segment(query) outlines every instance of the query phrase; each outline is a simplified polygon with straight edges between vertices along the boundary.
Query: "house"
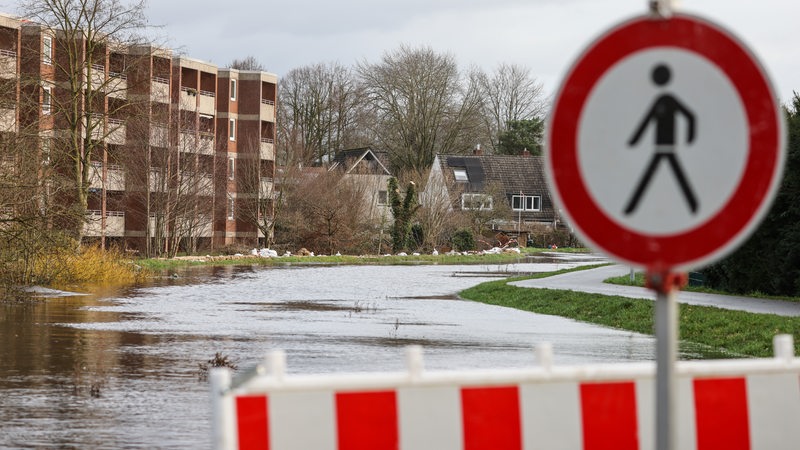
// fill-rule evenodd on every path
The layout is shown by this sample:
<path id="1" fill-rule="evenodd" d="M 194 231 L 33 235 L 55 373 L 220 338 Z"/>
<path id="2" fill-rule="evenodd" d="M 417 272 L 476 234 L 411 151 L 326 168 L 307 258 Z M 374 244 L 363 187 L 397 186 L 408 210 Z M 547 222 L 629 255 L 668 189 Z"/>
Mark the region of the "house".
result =
<path id="1" fill-rule="evenodd" d="M 434 160 L 425 189 L 421 196 L 422 204 L 428 206 L 441 205 L 451 211 L 497 211 L 498 215 L 492 219 L 493 229 L 504 232 L 515 237 L 542 227 L 554 227 L 559 223 L 559 219 L 546 183 L 543 158 L 539 156 L 532 156 L 528 153 L 521 156 L 501 155 L 483 155 L 477 149 L 473 155 L 437 155 Z"/>
<path id="2" fill-rule="evenodd" d="M 388 198 L 388 182 L 391 177 L 391 173 L 381 158 L 381 154 L 368 147 L 340 151 L 336 154 L 329 167 L 329 171 L 343 171 L 343 180 L 354 183 L 362 194 L 365 205 L 365 220 L 374 223 L 384 223 L 392 218 Z"/>

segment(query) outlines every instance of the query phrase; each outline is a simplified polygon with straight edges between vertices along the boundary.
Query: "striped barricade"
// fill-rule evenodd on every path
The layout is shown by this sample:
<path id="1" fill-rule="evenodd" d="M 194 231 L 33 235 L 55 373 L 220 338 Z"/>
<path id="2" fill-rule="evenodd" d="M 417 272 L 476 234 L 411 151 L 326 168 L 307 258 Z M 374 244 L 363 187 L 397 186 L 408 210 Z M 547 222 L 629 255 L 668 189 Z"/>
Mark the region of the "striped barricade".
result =
<path id="1" fill-rule="evenodd" d="M 409 372 L 284 376 L 282 354 L 275 353 L 270 374 L 257 374 L 242 384 L 232 383 L 227 369 L 213 369 L 212 384 L 214 444 L 217 449 L 317 450 L 530 450 L 534 449 L 653 450 L 655 442 L 655 363 L 633 363 L 564 367 L 550 366 L 547 351 L 542 366 L 528 369 L 454 372 L 428 372 L 421 370 L 421 350 L 410 349 Z M 792 349 L 780 352 L 774 359 L 760 359 L 677 362 L 677 448 L 704 450 L 775 450 L 800 448 L 800 359 L 794 358 Z"/>

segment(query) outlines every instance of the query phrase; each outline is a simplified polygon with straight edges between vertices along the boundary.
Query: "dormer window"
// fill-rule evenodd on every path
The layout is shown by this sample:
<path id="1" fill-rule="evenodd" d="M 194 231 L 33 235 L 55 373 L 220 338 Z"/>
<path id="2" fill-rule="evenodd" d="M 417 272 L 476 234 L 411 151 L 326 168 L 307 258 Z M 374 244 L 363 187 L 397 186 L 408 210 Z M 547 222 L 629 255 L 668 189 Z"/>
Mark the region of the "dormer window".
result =
<path id="1" fill-rule="evenodd" d="M 466 169 L 464 168 L 453 168 L 453 173 L 455 181 L 460 182 L 465 182 L 469 181 Z"/>

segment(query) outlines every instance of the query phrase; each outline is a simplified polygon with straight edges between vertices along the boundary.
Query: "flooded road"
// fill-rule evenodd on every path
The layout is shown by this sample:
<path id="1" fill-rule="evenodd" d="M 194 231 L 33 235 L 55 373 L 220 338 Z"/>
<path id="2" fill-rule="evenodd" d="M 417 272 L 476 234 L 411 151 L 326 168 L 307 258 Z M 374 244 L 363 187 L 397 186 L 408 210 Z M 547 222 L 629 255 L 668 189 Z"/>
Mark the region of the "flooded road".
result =
<path id="1" fill-rule="evenodd" d="M 231 267 L 194 269 L 151 286 L 93 295 L 52 298 L 34 302 L 0 305 L 0 448 L 209 448 L 210 434 L 207 383 L 199 381 L 199 367 L 220 352 L 244 370 L 260 361 L 272 348 L 286 350 L 289 373 L 403 370 L 405 345 L 418 344 L 424 347 L 426 369 L 517 367 L 535 364 L 532 347 L 541 342 L 553 343 L 556 364 L 568 364 L 653 359 L 653 341 L 650 337 L 578 323 L 574 321 L 459 300 L 457 291 L 514 272 L 548 271 L 593 262 L 589 260 L 569 260 L 556 263 L 466 266 L 429 266 Z"/>

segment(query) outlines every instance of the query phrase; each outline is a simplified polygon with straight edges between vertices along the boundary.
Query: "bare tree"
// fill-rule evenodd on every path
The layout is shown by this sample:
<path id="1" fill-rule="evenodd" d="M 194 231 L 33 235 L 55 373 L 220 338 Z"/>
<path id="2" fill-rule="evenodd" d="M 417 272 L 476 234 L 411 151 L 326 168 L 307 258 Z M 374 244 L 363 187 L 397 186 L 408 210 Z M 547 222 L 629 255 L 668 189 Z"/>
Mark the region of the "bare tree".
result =
<path id="1" fill-rule="evenodd" d="M 372 131 L 381 146 L 389 151 L 394 173 L 398 173 L 410 170 L 420 172 L 429 168 L 437 153 L 459 153 L 473 146 L 478 130 L 476 119 L 479 104 L 476 90 L 470 79 L 463 81 L 453 55 L 436 53 L 430 48 L 411 48 L 402 45 L 398 50 L 384 54 L 382 61 L 376 64 L 362 63 L 357 67 L 365 90 L 369 111 L 377 118 Z"/>
<path id="2" fill-rule="evenodd" d="M 472 76 L 480 91 L 482 117 L 489 146 L 489 151 L 495 154 L 499 144 L 499 136 L 504 132 L 508 131 L 509 123 L 524 120 L 529 120 L 543 116 L 545 109 L 545 102 L 542 83 L 531 76 L 530 70 L 516 65 L 500 64 L 493 73 L 489 74 L 477 69 L 472 72 Z"/>
<path id="3" fill-rule="evenodd" d="M 362 146 L 365 142 L 358 132 L 357 120 L 361 103 L 361 96 L 352 72 L 343 66 L 336 63 L 329 63 L 303 67 L 292 70 L 282 78 L 281 89 L 279 93 L 279 113 L 278 146 L 283 149 L 284 166 L 300 163 L 308 165 L 332 160 L 336 152 L 341 149 Z"/>
<path id="4" fill-rule="evenodd" d="M 108 103 L 107 97 L 120 88 L 119 80 L 105 71 L 110 50 L 118 46 L 124 48 L 138 41 L 137 34 L 147 26 L 145 14 L 146 0 L 125 1 L 121 0 L 20 0 L 19 8 L 25 17 L 55 36 L 56 53 L 51 62 L 55 71 L 52 98 L 52 112 L 59 139 L 54 140 L 55 151 L 65 157 L 66 164 L 60 169 L 69 175 L 72 193 L 69 198 L 75 213 L 72 223 L 64 224 L 78 241 L 83 235 L 84 216 L 88 208 L 92 157 L 102 152 L 107 137 L 120 130 L 118 124 L 108 119 L 121 117 L 128 106 L 127 102 Z M 37 47 L 31 54 L 40 54 Z"/>
<path id="5" fill-rule="evenodd" d="M 265 71 L 263 65 L 258 61 L 256 57 L 249 55 L 242 59 L 234 59 L 229 65 L 230 68 L 239 70 L 256 71 Z"/>
<path id="6" fill-rule="evenodd" d="M 368 246 L 369 240 L 366 236 L 368 229 L 363 220 L 365 216 L 362 187 L 359 183 L 346 182 L 341 172 L 322 169 L 312 176 L 307 176 L 303 182 L 294 185 L 285 199 L 286 203 L 286 210 L 280 219 L 291 231 L 295 245 L 301 245 L 315 252 L 326 252 L 332 254 L 338 251 L 360 253 Z"/>

